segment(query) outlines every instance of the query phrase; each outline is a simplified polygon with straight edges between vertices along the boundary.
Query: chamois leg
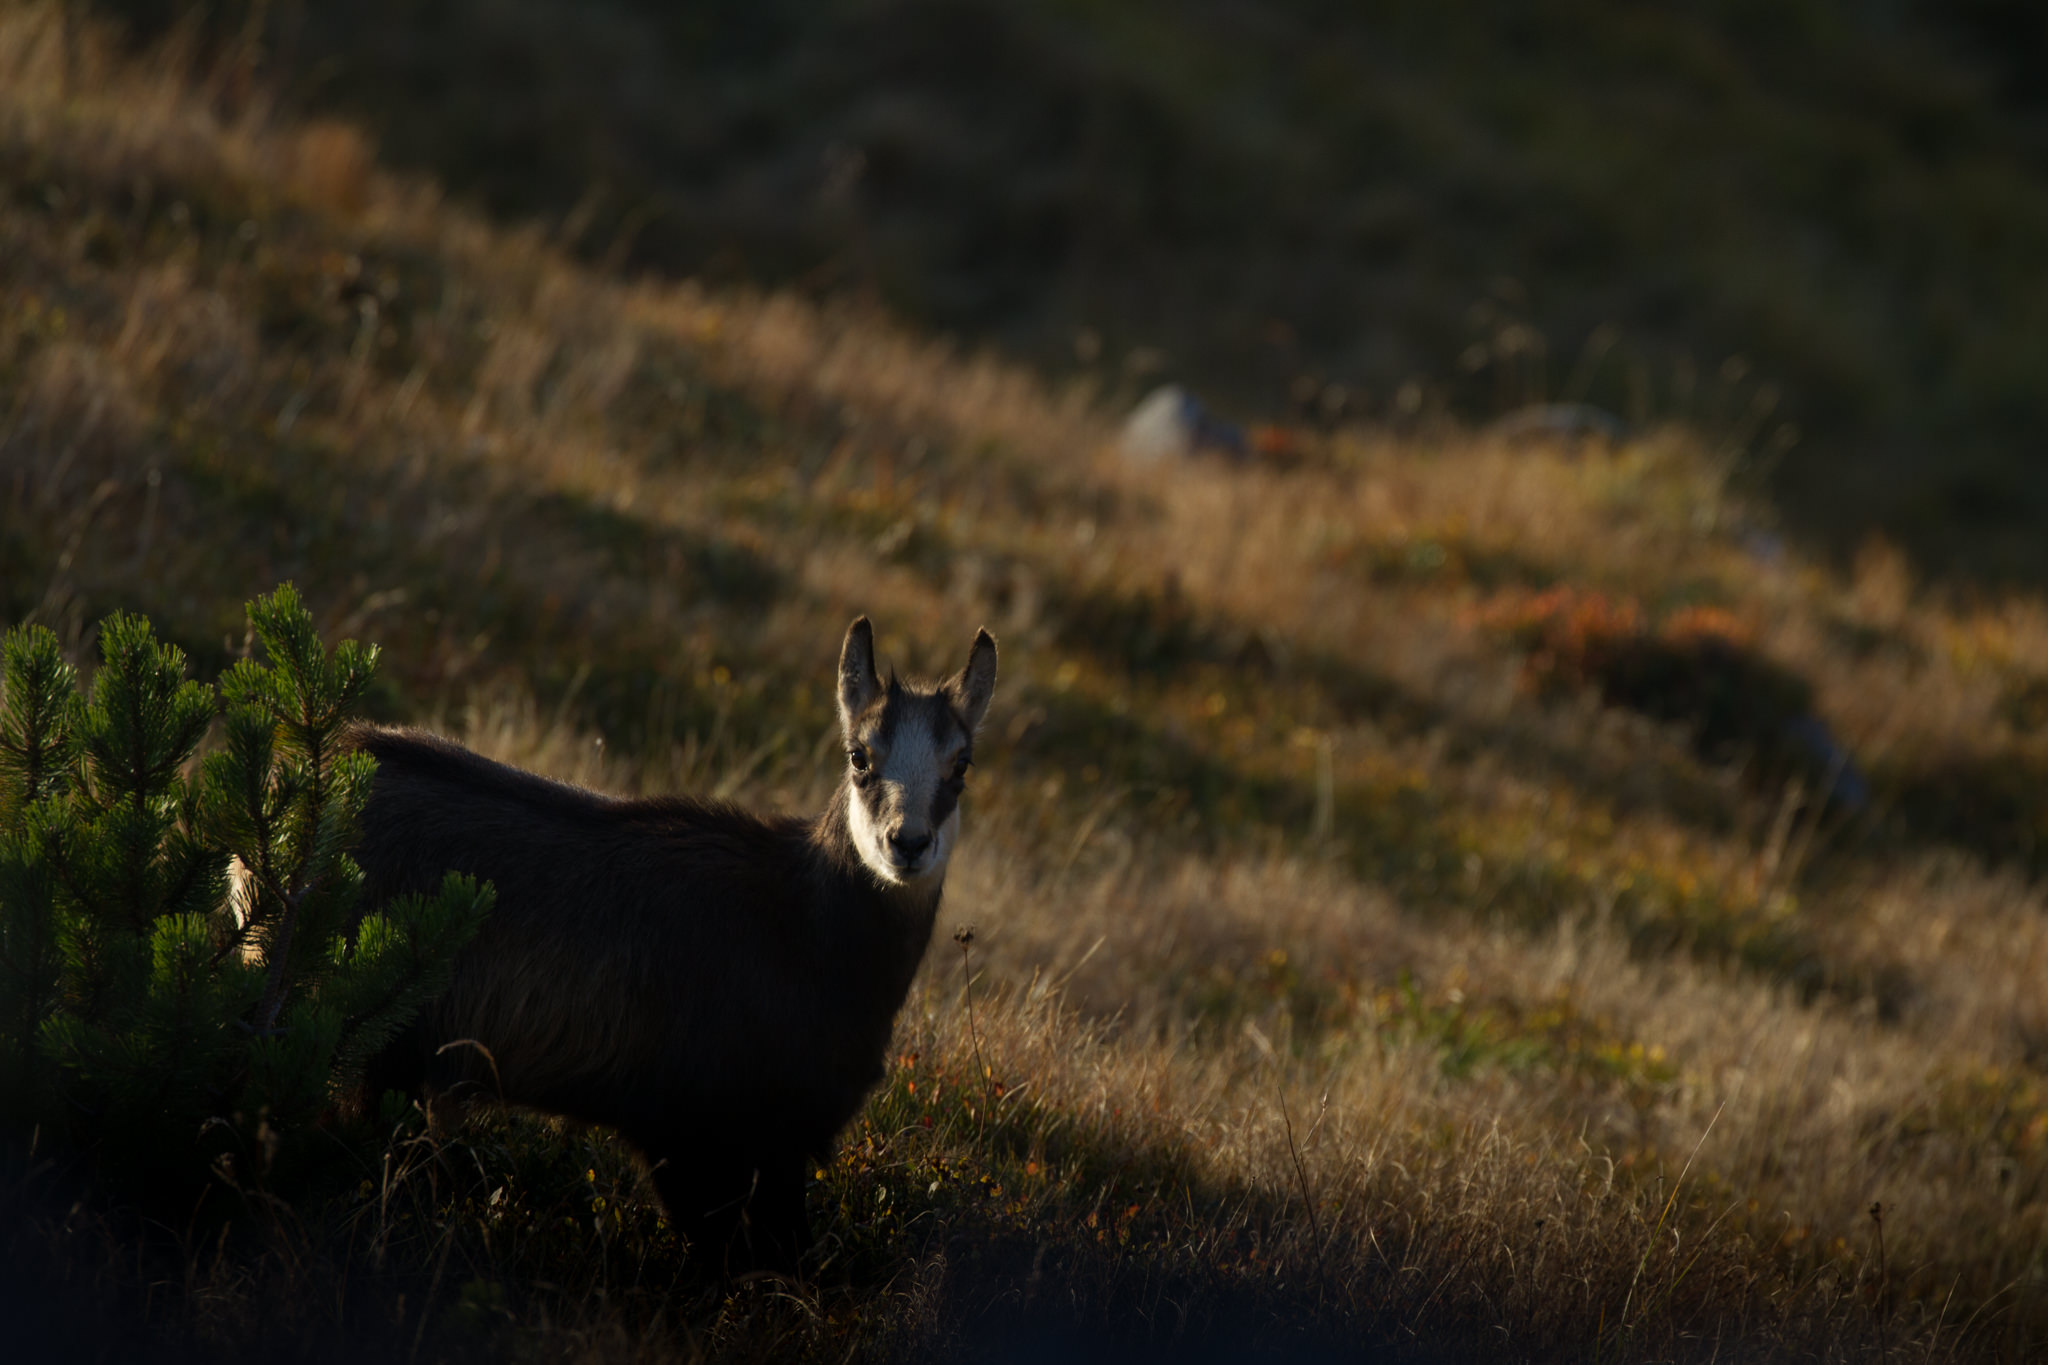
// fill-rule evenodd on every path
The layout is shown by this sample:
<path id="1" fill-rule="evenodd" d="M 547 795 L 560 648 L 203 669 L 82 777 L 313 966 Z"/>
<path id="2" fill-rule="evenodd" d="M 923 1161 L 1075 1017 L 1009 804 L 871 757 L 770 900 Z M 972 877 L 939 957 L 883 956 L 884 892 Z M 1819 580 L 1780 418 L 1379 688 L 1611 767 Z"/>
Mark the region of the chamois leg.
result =
<path id="1" fill-rule="evenodd" d="M 810 1243 L 803 1199 L 803 1163 L 800 1157 L 779 1154 L 768 1159 L 680 1146 L 650 1149 L 655 1188 L 669 1217 L 690 1243 L 692 1257 L 703 1267 L 729 1273 L 757 1269 L 793 1272 Z"/>
<path id="2" fill-rule="evenodd" d="M 700 1269 L 726 1271 L 750 1188 L 727 1163 L 709 1161 L 703 1153 L 683 1147 L 649 1150 L 654 1186 L 668 1217 L 689 1243 L 689 1255 Z"/>
<path id="3" fill-rule="evenodd" d="M 777 1154 L 762 1158 L 754 1171 L 754 1185 L 743 1228 L 753 1266 L 793 1274 L 812 1243 L 804 1199 L 806 1159 L 800 1154 Z"/>

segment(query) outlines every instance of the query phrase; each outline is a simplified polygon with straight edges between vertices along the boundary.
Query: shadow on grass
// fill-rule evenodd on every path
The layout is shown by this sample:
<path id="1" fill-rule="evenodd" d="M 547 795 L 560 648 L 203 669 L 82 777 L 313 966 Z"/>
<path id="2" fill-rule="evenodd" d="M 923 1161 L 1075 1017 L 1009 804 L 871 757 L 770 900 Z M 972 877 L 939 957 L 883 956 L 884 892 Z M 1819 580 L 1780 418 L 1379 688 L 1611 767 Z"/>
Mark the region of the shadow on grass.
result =
<path id="1" fill-rule="evenodd" d="M 765 680 L 777 676 L 745 653 L 754 636 L 741 624 L 792 591 L 788 576 L 755 545 L 737 537 L 667 526 L 579 493 L 509 484 L 474 459 L 450 459 L 390 468 L 366 467 L 324 440 L 306 437 L 263 442 L 238 428 L 180 423 L 162 455 L 165 477 L 205 537 L 157 543 L 148 575 L 120 547 L 132 529 L 110 528 L 106 552 L 73 571 L 68 610 L 83 622 L 116 607 L 147 612 L 191 656 L 195 676 L 214 676 L 240 654 L 243 626 L 221 607 L 289 578 L 301 581 L 330 618 L 375 601 L 347 630 L 382 644 L 388 687 L 424 706 L 513 665 L 544 707 L 565 707 L 580 724 L 655 754 L 691 734 L 770 735 L 794 722 L 781 688 L 771 701 Z M 32 558 L 41 536 L 33 526 L 9 526 L 5 544 L 27 541 Z"/>
<path id="2" fill-rule="evenodd" d="M 1004 1097 L 1001 1078 L 910 1055 L 898 1060 L 818 1192 L 831 1200 L 827 1239 L 837 1242 L 850 1281 L 877 1283 L 903 1264 L 904 1246 L 921 1244 L 923 1264 L 939 1270 L 931 1307 L 909 1337 L 891 1341 L 884 1355 L 911 1360 L 1042 1360 L 1061 1350 L 1084 1360 L 1367 1359 L 1433 1360 L 1451 1357 L 1414 1345 L 1431 1307 L 1407 1279 L 1332 1248 L 1327 1262 L 1298 1200 L 1204 1178 L 1179 1141 L 1146 1142 L 1113 1134 L 1079 1114 Z M 1485 1329 L 1446 1312 L 1440 1325 L 1444 1339 L 1481 1343 Z"/>
<path id="3" fill-rule="evenodd" d="M 1965 848 L 1994 864 L 2013 865 L 2034 878 L 2048 872 L 2048 763 L 2023 754 L 1960 754 L 1878 769 L 1877 780 L 1892 795 L 1894 819 L 1917 843 Z"/>
<path id="4" fill-rule="evenodd" d="M 322 1187 L 299 1190 L 291 1207 L 221 1195 L 214 1213 L 180 1229 L 107 1203 L 79 1178 L 26 1173 L 12 1153 L 0 1172 L 0 1309 L 7 1309 L 9 1360 L 266 1361 L 504 1360 L 507 1352 L 581 1347 L 617 1359 L 959 1359 L 1066 1344 L 1087 1359 L 1212 1360 L 1223 1346 L 1263 1359 L 1318 1360 L 1392 1338 L 1388 1322 L 1429 1308 L 1393 1283 L 1371 1293 L 1354 1275 L 1341 1287 L 1313 1265 L 1286 1201 L 1204 1183 L 1177 1147 L 1125 1143 L 1076 1125 L 1075 1116 L 1037 1109 L 979 1122 L 967 1087 L 949 1091 L 927 1067 L 924 1104 L 896 1078 L 875 1099 L 809 1197 L 827 1262 L 807 1281 L 722 1283 L 697 1269 L 658 1211 L 625 1147 L 600 1130 L 562 1129 L 529 1116 L 486 1113 L 437 1138 L 414 1126 L 392 1136 L 382 1155 L 358 1132 L 360 1173 L 333 1166 Z M 917 1302 L 905 1303 L 906 1274 L 924 1278 Z"/>
<path id="5" fill-rule="evenodd" d="M 1326 651 L 1299 648 L 1250 628 L 1204 615 L 1174 592 L 1126 592 L 1099 587 L 1064 591 L 1050 600 L 1061 646 L 1137 676 L 1163 682 L 1204 667 L 1215 669 L 1239 686 L 1275 689 L 1311 723 L 1336 726 L 1365 722 L 1394 735 L 1443 734 L 1453 758 L 1483 754 L 1506 761 L 1521 777 L 1570 788 L 1618 807 L 1649 808 L 1680 823 L 1718 835 L 1736 828 L 1740 815 L 1725 786 L 1706 775 L 1660 767 L 1655 783 L 1645 783 L 1639 768 L 1618 769 L 1578 746 L 1556 743 L 1522 725 L 1494 723 L 1463 714 L 1399 682 Z M 1702 757 L 1725 762 L 1742 752 L 1719 728 L 1697 738 Z M 1693 719 L 1692 710 L 1680 705 L 1657 717 L 1681 725 Z"/>
<path id="6" fill-rule="evenodd" d="M 1389 889 L 1403 907 L 1417 915 L 1471 914 L 1535 931 L 1598 909 L 1626 931 L 1635 952 L 1647 957 L 1674 950 L 1733 963 L 1813 993 L 1867 994 L 1872 983 L 1833 965 L 1795 918 L 1694 876 L 1651 867 L 1611 868 L 1574 850 L 1505 837 L 1415 781 L 1393 776 L 1367 785 L 1338 784 L 1332 792 L 1330 846 L 1358 876 Z M 1313 776 L 1263 771 L 1224 760 L 1139 708 L 1119 709 L 1078 691 L 1031 691 L 1018 703 L 1039 719 L 1004 760 L 1024 774 L 1066 775 L 1084 762 L 1099 768 L 1106 780 L 1127 786 L 1153 826 L 1176 829 L 1208 851 L 1246 853 L 1270 849 L 1274 836 L 1291 843 L 1305 837 L 1317 810 Z"/>
<path id="7" fill-rule="evenodd" d="M 1951 756 L 1923 762 L 1878 764 L 1867 775 L 1813 711 L 1813 688 L 1804 677 L 1755 651 L 1702 612 L 1682 613 L 1661 633 L 1646 632 L 1632 619 L 1605 629 L 1545 619 L 1528 644 L 1539 692 L 1594 686 L 1604 703 L 1682 730 L 1700 764 L 1741 770 L 1749 788 L 1773 794 L 1793 787 L 1804 819 L 1822 792 L 1821 828 L 1868 850 L 1892 836 L 1915 848 L 1953 846 L 2037 877 L 2048 870 L 2048 765 L 2023 755 Z M 1060 646 L 1138 680 L 1164 685 L 1209 670 L 1233 687 L 1267 689 L 1319 723 L 1369 723 L 1394 734 L 1443 734 L 1451 758 L 1485 753 L 1531 780 L 1564 786 L 1616 808 L 1647 809 L 1708 834 L 1725 836 L 1739 828 L 1742 812 L 1726 783 L 1667 765 L 1648 783 L 1638 767 L 1616 768 L 1585 748 L 1552 742 L 1529 727 L 1474 719 L 1328 652 L 1305 650 L 1199 610 L 1176 592 L 1059 586 L 1047 598 Z M 1298 787 L 1268 784 L 1222 810 L 1204 795 L 1247 780 L 1223 764 L 1197 762 L 1169 746 L 1146 766 L 1186 781 L 1196 805 L 1228 820 L 1249 806 L 1277 825 L 1306 819 L 1307 794 Z M 1745 942 L 1744 955 L 1759 955 L 1810 992 L 1829 979 L 1825 963 L 1782 942 Z M 1405 860 L 1384 840 L 1371 840 L 1381 875 L 1399 881 L 1407 870 L 1430 870 L 1443 850 L 1422 841 Z M 1847 988 L 1891 999 L 1903 985 L 1870 978 Z M 1089 742 L 1116 745 L 1120 722 L 1082 729 Z"/>

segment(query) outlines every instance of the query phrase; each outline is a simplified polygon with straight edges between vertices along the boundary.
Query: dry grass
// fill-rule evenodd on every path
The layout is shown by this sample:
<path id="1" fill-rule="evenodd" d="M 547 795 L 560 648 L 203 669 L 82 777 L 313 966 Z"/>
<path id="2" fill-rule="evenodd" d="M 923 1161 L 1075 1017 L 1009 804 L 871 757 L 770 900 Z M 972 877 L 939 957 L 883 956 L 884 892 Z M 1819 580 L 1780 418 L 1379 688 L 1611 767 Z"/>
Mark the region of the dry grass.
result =
<path id="1" fill-rule="evenodd" d="M 830 777 L 829 654 L 848 616 L 871 611 L 899 662 L 936 669 L 985 621 L 1003 638 L 1004 675 L 944 921 L 971 919 L 985 1078 L 974 1075 L 955 949 L 940 939 L 902 1022 L 899 1064 L 813 1195 L 826 1235 L 813 1285 L 718 1297 L 691 1283 L 622 1156 L 605 1139 L 499 1118 L 452 1135 L 395 1129 L 391 1166 L 236 1257 L 183 1249 L 185 1282 L 146 1293 L 118 1273 L 129 1236 L 109 1214 L 93 1293 L 233 1355 L 320 1336 L 593 1359 L 952 1355 L 1027 1326 L 1129 1343 L 1379 1341 L 1391 1349 L 1529 1359 L 2032 1358 L 2048 1340 L 2048 917 L 2036 874 L 2048 818 L 2048 608 L 2029 598 L 1964 603 L 1926 590 L 1881 546 L 1843 580 L 1799 561 L 1726 486 L 1727 457 L 1674 428 L 1618 449 L 1509 445 L 1457 432 L 1354 432 L 1311 444 L 1298 467 L 1125 466 L 1088 401 L 849 312 L 585 272 L 536 235 L 493 229 L 380 172 L 347 129 L 277 127 L 228 74 L 117 64 L 57 7 L 5 4 L 0 25 L 0 608 L 85 635 L 112 606 L 143 607 L 209 671 L 244 646 L 237 604 L 291 576 L 339 634 L 387 646 L 386 712 L 432 719 L 489 753 L 600 787 L 716 791 L 787 808 L 816 803 Z M 1652 623 L 1708 606 L 1790 676 L 1870 779 L 1864 810 L 1821 814 L 1807 774 L 1700 754 L 1683 729 L 1588 694 L 1538 695 L 1517 642 L 1487 624 L 1501 601 L 1554 584 L 1607 595 Z M 1872 1203 L 1884 1205 L 1884 1272 L 1873 1263 Z"/>

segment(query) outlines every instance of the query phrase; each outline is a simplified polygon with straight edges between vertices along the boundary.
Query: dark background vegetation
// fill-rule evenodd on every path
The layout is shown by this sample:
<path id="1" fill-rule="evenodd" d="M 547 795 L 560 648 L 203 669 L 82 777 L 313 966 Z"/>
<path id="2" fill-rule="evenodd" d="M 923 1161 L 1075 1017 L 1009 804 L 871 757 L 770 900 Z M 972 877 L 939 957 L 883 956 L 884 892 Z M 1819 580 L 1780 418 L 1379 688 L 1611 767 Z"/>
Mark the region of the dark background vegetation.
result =
<path id="1" fill-rule="evenodd" d="M 876 296 L 909 321 L 1000 346 L 1054 372 L 1094 367 L 1113 392 L 1171 374 L 1254 420 L 1306 405 L 1379 414 L 1410 379 L 1472 418 L 1536 396 L 1589 397 L 1626 415 L 1718 423 L 1747 448 L 1796 529 L 1839 551 L 1880 528 L 1934 572 L 1997 579 L 2048 577 L 2048 437 L 2048 11 L 2033 0 L 1694 0 L 1670 4 L 1495 0 L 1465 4 L 1236 0 L 225 0 L 192 16 L 175 0 L 103 0 L 143 40 L 187 22 L 210 47 L 238 46 L 299 113 L 335 111 L 374 129 L 385 161 L 422 168 L 498 215 L 541 220 L 587 255 L 672 273 Z"/>

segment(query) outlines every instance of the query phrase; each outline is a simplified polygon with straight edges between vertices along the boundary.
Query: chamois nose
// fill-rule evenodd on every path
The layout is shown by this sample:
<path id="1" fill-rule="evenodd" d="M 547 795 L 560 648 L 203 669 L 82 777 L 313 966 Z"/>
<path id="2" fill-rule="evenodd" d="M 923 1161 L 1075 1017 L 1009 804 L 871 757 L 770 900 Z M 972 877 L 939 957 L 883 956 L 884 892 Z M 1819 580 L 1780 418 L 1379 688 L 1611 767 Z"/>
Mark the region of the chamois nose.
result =
<path id="1" fill-rule="evenodd" d="M 892 851 L 899 862 L 905 865 L 913 863 L 932 843 L 932 836 L 928 833 L 912 836 L 900 832 L 890 835 L 889 842 Z"/>

